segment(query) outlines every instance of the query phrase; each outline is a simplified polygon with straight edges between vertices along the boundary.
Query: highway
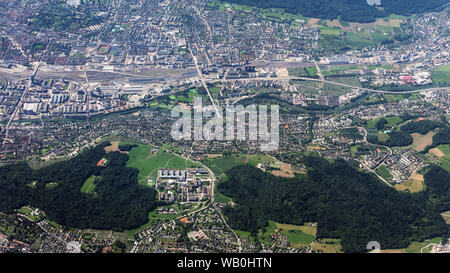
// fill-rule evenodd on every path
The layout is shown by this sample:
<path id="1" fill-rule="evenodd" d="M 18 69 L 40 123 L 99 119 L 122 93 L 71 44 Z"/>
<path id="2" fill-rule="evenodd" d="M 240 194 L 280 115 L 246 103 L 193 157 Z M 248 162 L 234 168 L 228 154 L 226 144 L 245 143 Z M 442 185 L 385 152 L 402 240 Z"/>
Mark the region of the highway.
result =
<path id="1" fill-rule="evenodd" d="M 256 80 L 263 81 L 283 81 L 298 80 L 318 82 L 326 83 L 345 87 L 357 89 L 370 92 L 376 93 L 399 94 L 417 93 L 423 91 L 428 91 L 443 90 L 450 91 L 450 87 L 425 88 L 423 89 L 414 90 L 394 91 L 380 90 L 365 88 L 337 82 L 335 82 L 323 79 L 319 79 L 303 77 L 287 76 L 281 77 L 272 77 L 252 78 L 248 78 L 226 79 L 217 79 L 205 80 L 208 82 L 226 82 L 249 81 L 258 81 Z"/>

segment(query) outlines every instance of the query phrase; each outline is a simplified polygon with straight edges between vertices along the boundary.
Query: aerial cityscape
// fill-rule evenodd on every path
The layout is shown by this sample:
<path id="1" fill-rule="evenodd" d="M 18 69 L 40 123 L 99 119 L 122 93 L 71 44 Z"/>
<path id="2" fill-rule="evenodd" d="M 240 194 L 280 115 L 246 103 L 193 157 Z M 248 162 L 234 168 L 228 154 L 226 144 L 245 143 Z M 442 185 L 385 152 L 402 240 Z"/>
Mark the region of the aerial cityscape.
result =
<path id="1" fill-rule="evenodd" d="M 0 3 L 0 253 L 340 253 L 371 252 L 394 253 L 450 253 L 450 0 L 366 0 L 362 1 L 324 0 L 10 0 Z M 176 138 L 179 130 L 182 124 L 184 137 Z M 239 112 L 228 114 L 231 106 Z"/>

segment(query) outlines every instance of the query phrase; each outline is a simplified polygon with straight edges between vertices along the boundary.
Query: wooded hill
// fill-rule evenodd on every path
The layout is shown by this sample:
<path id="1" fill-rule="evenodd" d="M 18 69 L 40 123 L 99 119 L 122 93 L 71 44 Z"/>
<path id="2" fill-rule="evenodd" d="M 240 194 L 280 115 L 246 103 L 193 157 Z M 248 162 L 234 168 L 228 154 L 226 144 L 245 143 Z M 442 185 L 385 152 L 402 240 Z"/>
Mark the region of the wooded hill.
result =
<path id="1" fill-rule="evenodd" d="M 308 168 L 307 175 L 290 179 L 274 176 L 251 166 L 238 166 L 226 172 L 229 180 L 219 184 L 219 191 L 232 198 L 238 205 L 234 207 L 226 207 L 224 211 L 232 228 L 251 232 L 255 236 L 259 230 L 267 226 L 269 219 L 280 223 L 301 225 L 307 222 L 318 222 L 317 238 L 340 238 L 344 252 L 364 252 L 369 241 L 377 241 L 381 243 L 381 247 L 386 249 L 407 247 L 412 241 L 420 241 L 448 233 L 448 227 L 439 213 L 448 209 L 450 198 L 449 192 L 450 182 L 450 174 L 438 167 L 433 167 L 425 177 L 427 191 L 414 194 L 400 192 L 383 184 L 374 175 L 358 171 L 343 160 L 336 160 L 334 164 L 318 157 L 304 157 L 303 162 Z"/>
<path id="2" fill-rule="evenodd" d="M 138 173 L 137 169 L 125 167 L 129 155 L 116 152 L 105 154 L 104 147 L 110 145 L 106 143 L 83 152 L 72 159 L 54 164 L 37 170 L 32 169 L 25 163 L 4 166 L 0 168 L 0 211 L 8 213 L 25 205 L 30 205 L 44 211 L 50 219 L 66 227 L 121 230 L 135 228 L 146 223 L 148 219 L 148 213 L 157 206 L 156 191 L 152 188 L 139 185 L 137 179 Z M 94 193 L 90 194 L 82 193 L 80 190 L 84 182 L 91 176 L 97 176 Z M 103 158 L 107 158 L 105 167 L 96 165 Z"/>

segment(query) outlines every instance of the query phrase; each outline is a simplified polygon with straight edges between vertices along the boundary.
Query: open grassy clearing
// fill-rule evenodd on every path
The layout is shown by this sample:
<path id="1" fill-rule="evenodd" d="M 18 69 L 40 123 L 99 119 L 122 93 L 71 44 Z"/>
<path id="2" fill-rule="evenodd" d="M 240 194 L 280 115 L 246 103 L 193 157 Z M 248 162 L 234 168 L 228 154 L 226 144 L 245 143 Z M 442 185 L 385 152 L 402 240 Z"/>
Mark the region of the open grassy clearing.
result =
<path id="1" fill-rule="evenodd" d="M 88 193 L 86 194 L 93 193 L 95 190 L 95 184 L 96 176 L 91 176 L 86 180 L 80 190 L 83 193 Z"/>
<path id="2" fill-rule="evenodd" d="M 316 234 L 318 229 L 310 223 L 303 225 L 280 224 L 270 220 L 267 227 L 259 231 L 256 238 L 248 232 L 243 231 L 235 230 L 236 234 L 241 238 L 251 240 L 249 241 L 254 242 L 257 240 L 267 245 L 273 245 L 271 238 L 272 234 L 276 234 L 278 233 L 287 236 L 287 239 L 291 247 L 295 248 L 299 248 L 315 244 L 321 244 L 315 241 Z M 335 251 L 330 251 L 331 252 L 337 252 Z"/>
<path id="3" fill-rule="evenodd" d="M 326 35 L 339 35 L 341 34 L 341 30 L 339 28 L 335 27 L 320 27 L 320 33 Z"/>
<path id="4" fill-rule="evenodd" d="M 421 249 L 426 246 L 432 243 L 437 244 L 441 242 L 442 240 L 442 238 L 438 237 L 427 240 L 426 240 L 422 242 L 413 242 L 403 251 L 406 253 L 421 253 Z"/>
<path id="5" fill-rule="evenodd" d="M 386 128 L 393 127 L 403 122 L 403 120 L 401 117 L 395 116 L 390 116 L 388 117 L 384 117 L 387 121 Z M 373 119 L 368 121 L 367 124 L 367 128 L 371 129 L 375 129 L 377 124 L 382 117 L 378 117 L 380 118 Z"/>
<path id="6" fill-rule="evenodd" d="M 444 145 L 439 145 L 437 148 L 433 149 L 434 151 L 429 150 L 431 152 L 437 156 L 438 156 L 439 162 L 440 162 L 440 166 L 448 172 L 450 172 L 450 144 L 446 144 Z"/>
<path id="7" fill-rule="evenodd" d="M 310 244 L 311 248 L 315 251 L 319 251 L 325 253 L 341 253 L 342 251 L 342 247 L 340 243 L 340 239 L 327 238 L 323 238 L 323 239 L 316 240 L 316 241 Z"/>
<path id="8" fill-rule="evenodd" d="M 445 211 L 447 212 L 442 212 L 441 215 L 444 219 L 447 224 L 450 225 L 450 211 Z"/>
<path id="9" fill-rule="evenodd" d="M 199 167 L 196 163 L 160 149 L 155 148 L 151 145 L 138 144 L 138 146 L 133 148 L 129 153 L 129 159 L 127 163 L 127 167 L 131 167 L 135 168 L 139 170 L 138 183 L 144 185 L 148 185 L 148 177 L 156 177 L 158 169 L 164 168 L 175 169 L 183 169 L 191 167 Z"/>
<path id="10" fill-rule="evenodd" d="M 438 68 L 432 73 L 432 78 L 433 82 L 443 84 L 450 84 L 450 65 L 446 65 Z"/>

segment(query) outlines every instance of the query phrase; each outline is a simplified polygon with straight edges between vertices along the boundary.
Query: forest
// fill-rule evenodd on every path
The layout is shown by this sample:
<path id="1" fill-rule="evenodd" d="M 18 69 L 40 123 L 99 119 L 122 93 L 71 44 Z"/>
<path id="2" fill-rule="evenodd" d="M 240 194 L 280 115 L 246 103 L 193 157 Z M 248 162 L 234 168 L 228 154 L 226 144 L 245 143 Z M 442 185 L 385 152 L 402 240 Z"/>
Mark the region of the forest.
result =
<path id="1" fill-rule="evenodd" d="M 377 9 L 376 7 L 368 5 L 366 0 L 314 0 L 316 1 L 307 0 L 221 0 L 224 2 L 228 2 L 264 8 L 283 8 L 286 12 L 295 14 L 299 13 L 307 17 L 326 19 L 340 19 L 351 22 L 355 22 L 366 23 L 373 22 L 378 18 L 385 17 L 391 14 L 396 14 L 408 16 L 412 14 L 424 12 L 435 9 L 447 3 L 447 0 L 429 0 L 425 1 L 419 0 L 382 0 L 382 9 Z"/>
<path id="2" fill-rule="evenodd" d="M 401 129 L 402 132 L 411 133 L 419 133 L 423 135 L 427 134 L 428 132 L 437 128 L 444 125 L 439 122 L 428 120 L 420 120 L 422 121 L 412 122 L 408 123 L 402 126 Z"/>
<path id="3" fill-rule="evenodd" d="M 268 219 L 280 223 L 301 225 L 307 222 L 318 222 L 317 238 L 340 238 L 344 252 L 364 252 L 369 241 L 377 241 L 381 243 L 382 248 L 406 248 L 409 243 L 447 234 L 448 227 L 439 213 L 447 208 L 450 198 L 448 191 L 450 178 L 448 173 L 435 166 L 425 177 L 427 186 L 430 185 L 425 192 L 413 194 L 400 192 L 381 183 L 374 175 L 361 172 L 344 161 L 339 159 L 332 163 L 320 157 L 305 157 L 301 160 L 308 168 L 307 175 L 290 178 L 277 177 L 248 165 L 235 167 L 227 172 L 228 181 L 219 184 L 219 191 L 232 198 L 237 205 L 233 207 L 229 206 L 223 210 L 232 228 L 251 232 L 253 235 L 268 225 Z"/>
<path id="4" fill-rule="evenodd" d="M 450 144 L 450 127 L 445 127 L 447 128 L 440 129 L 438 133 L 436 133 L 433 137 L 432 147 L 436 147 L 442 144 Z"/>
<path id="5" fill-rule="evenodd" d="M 138 146 L 139 145 L 133 144 L 120 144 L 119 146 L 118 144 L 118 148 L 120 151 L 124 151 L 127 152 L 131 151 L 131 149 Z"/>
<path id="6" fill-rule="evenodd" d="M 403 132 L 391 132 L 387 134 L 389 135 L 389 139 L 385 141 L 380 141 L 377 135 L 368 135 L 367 137 L 367 141 L 373 144 L 386 145 L 384 146 L 392 147 L 396 147 L 407 146 L 413 143 L 413 139 L 410 134 Z"/>
<path id="7" fill-rule="evenodd" d="M 9 213 L 25 205 L 29 205 L 39 208 L 45 212 L 48 218 L 64 226 L 74 228 L 84 228 L 122 230 L 135 228 L 147 222 L 149 212 L 156 208 L 156 191 L 152 188 L 142 186 L 138 184 L 137 177 L 138 173 L 137 169 L 125 167 L 129 155 L 116 152 L 106 154 L 104 148 L 110 143 L 104 143 L 94 148 L 84 151 L 72 159 L 64 161 L 39 169 L 31 169 L 27 163 L 21 163 L 0 167 L 0 212 Z M 84 182 L 91 176 L 96 176 L 100 178 L 95 181 L 95 192 L 91 194 L 83 194 L 80 190 Z M 105 166 L 96 166 L 103 157 L 107 159 Z"/>

